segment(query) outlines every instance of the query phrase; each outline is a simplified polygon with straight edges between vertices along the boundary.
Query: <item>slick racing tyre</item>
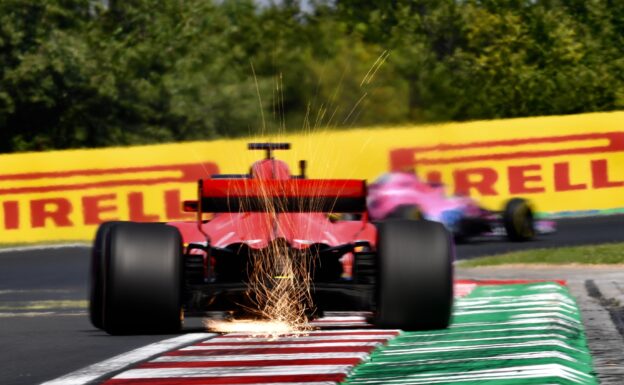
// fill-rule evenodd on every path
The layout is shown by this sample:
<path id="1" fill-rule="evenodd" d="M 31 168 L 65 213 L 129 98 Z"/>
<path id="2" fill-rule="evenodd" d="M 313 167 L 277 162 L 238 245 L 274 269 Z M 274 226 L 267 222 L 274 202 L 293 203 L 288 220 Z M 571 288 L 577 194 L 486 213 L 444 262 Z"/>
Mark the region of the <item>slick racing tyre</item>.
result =
<path id="1" fill-rule="evenodd" d="M 89 294 L 90 296 L 89 311 L 90 320 L 93 326 L 99 329 L 103 328 L 102 312 L 103 300 L 104 270 L 104 262 L 106 253 L 107 239 L 111 228 L 121 222 L 115 221 L 102 223 L 98 228 L 92 248 L 90 271 L 90 289 Z"/>
<path id="2" fill-rule="evenodd" d="M 535 236 L 534 220 L 532 210 L 529 204 L 525 199 L 519 198 L 513 198 L 506 203 L 503 213 L 503 223 L 508 237 L 511 241 L 518 242 L 527 241 L 533 239 Z"/>
<path id="3" fill-rule="evenodd" d="M 181 294 L 183 278 L 183 265 L 181 236 L 176 228 L 162 224 L 125 222 L 116 224 L 108 230 L 104 258 L 104 281 L 102 315 L 103 329 L 110 334 L 175 333 L 181 328 Z"/>
<path id="4" fill-rule="evenodd" d="M 401 219 L 420 220 L 424 219 L 421 211 L 418 206 L 414 205 L 410 205 L 404 204 L 406 205 L 399 205 L 395 208 L 390 213 L 387 218 L 390 219 Z"/>
<path id="5" fill-rule="evenodd" d="M 416 330 L 439 329 L 447 327 L 450 319 L 453 297 L 453 249 L 451 236 L 441 223 L 429 221 L 397 220 L 390 220 L 378 223 L 377 290 L 375 323 L 380 327 L 397 328 L 405 330 Z"/>

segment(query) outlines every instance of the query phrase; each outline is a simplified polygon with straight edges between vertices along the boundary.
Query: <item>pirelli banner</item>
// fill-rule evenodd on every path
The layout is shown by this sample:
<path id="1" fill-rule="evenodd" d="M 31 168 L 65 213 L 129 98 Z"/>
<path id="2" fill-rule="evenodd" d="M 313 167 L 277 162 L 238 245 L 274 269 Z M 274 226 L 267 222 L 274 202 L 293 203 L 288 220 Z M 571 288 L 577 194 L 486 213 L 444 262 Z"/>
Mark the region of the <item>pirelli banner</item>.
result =
<path id="1" fill-rule="evenodd" d="M 606 213 L 624 211 L 624 112 L 575 115 L 419 126 L 340 131 L 319 131 L 307 134 L 119 148 L 0 155 L 0 243 L 14 243 L 74 240 L 90 240 L 99 222 L 110 220 L 155 221 L 192 220 L 193 215 L 181 212 L 181 200 L 195 198 L 197 179 L 217 173 L 246 173 L 251 163 L 263 156 L 262 152 L 247 151 L 246 143 L 250 141 L 289 141 L 293 145 L 291 151 L 276 152 L 275 156 L 288 162 L 296 174 L 300 158 L 308 161 L 308 176 L 318 178 L 360 178 L 373 180 L 382 173 L 397 170 L 416 172 L 423 178 L 448 184 L 450 193 L 470 194 L 488 208 L 497 209 L 511 196 L 522 196 L 531 200 L 539 213 L 551 216 Z"/>

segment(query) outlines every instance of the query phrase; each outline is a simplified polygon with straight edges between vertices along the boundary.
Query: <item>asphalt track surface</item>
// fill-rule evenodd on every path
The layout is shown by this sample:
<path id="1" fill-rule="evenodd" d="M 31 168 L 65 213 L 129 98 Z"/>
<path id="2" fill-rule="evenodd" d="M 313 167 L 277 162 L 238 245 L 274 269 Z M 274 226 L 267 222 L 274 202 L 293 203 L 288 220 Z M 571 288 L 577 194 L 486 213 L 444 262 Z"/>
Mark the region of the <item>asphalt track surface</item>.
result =
<path id="1" fill-rule="evenodd" d="M 89 247 L 65 247 L 52 249 L 0 252 L 0 355 L 1 383 L 6 385 L 37 384 L 136 348 L 170 337 L 166 335 L 128 336 L 110 336 L 92 327 L 89 322 L 84 303 L 87 295 Z M 624 242 L 624 214 L 594 218 L 563 219 L 558 221 L 558 232 L 527 243 L 509 243 L 502 240 L 488 239 L 479 239 L 457 247 L 458 258 L 463 259 L 515 250 L 525 249 L 614 242 Z M 202 331 L 199 319 L 191 319 L 184 331 L 193 332 Z M 76 304 L 76 308 L 67 307 L 67 303 Z M 60 301 L 65 301 L 65 305 L 59 306 Z"/>

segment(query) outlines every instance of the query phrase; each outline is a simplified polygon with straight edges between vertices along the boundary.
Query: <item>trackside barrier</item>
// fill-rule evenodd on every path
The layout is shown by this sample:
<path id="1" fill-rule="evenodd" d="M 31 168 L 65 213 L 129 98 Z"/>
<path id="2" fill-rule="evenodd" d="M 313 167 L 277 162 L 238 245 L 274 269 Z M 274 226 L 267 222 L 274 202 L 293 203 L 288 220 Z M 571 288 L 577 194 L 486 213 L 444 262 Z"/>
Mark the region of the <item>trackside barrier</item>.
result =
<path id="1" fill-rule="evenodd" d="M 181 201 L 195 198 L 197 179 L 216 173 L 239 173 L 247 171 L 251 162 L 262 157 L 263 153 L 246 150 L 246 142 L 267 140 L 292 142 L 292 151 L 277 152 L 276 156 L 287 161 L 295 172 L 298 159 L 308 159 L 308 176 L 312 178 L 358 178 L 372 180 L 388 170 L 410 170 L 429 180 L 447 183 L 450 193 L 463 193 L 476 197 L 487 207 L 497 209 L 511 196 L 520 195 L 530 199 L 538 212 L 549 215 L 573 215 L 624 211 L 624 111 L 575 115 L 442 124 L 423 126 L 383 127 L 342 131 L 318 131 L 306 134 L 144 146 L 0 155 L 0 243 L 15 243 L 66 240 L 90 240 L 99 222 L 113 219 L 145 221 L 192 220 L 193 215 L 180 211 Z"/>

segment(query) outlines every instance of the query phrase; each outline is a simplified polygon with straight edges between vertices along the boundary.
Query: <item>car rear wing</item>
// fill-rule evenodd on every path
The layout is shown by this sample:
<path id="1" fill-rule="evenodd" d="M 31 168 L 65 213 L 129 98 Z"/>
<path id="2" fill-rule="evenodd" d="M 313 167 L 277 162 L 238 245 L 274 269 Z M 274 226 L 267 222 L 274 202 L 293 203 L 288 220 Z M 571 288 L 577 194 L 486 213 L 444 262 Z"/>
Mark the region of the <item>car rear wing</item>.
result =
<path id="1" fill-rule="evenodd" d="M 258 179 L 206 179 L 199 181 L 198 201 L 184 201 L 184 211 L 191 212 L 210 212 L 214 213 L 233 212 L 301 212 L 349 213 L 360 213 L 366 211 L 366 182 L 362 180 L 338 179 L 329 180 L 313 179 L 266 180 Z"/>

